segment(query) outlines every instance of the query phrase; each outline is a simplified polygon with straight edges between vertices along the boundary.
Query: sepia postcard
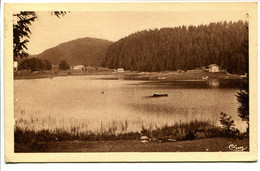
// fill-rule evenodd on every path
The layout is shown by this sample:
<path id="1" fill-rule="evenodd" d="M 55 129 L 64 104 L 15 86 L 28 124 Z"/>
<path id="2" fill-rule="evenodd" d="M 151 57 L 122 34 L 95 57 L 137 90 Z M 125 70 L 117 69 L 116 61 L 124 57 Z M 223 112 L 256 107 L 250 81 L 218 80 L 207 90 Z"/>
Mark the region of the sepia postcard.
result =
<path id="1" fill-rule="evenodd" d="M 257 155 L 257 45 L 257 2 L 187 2 L 183 3 L 165 2 L 122 3 L 11 3 L 4 3 L 4 56 L 5 152 L 5 161 L 9 163 L 16 162 L 168 162 L 197 161 L 257 161 Z"/>

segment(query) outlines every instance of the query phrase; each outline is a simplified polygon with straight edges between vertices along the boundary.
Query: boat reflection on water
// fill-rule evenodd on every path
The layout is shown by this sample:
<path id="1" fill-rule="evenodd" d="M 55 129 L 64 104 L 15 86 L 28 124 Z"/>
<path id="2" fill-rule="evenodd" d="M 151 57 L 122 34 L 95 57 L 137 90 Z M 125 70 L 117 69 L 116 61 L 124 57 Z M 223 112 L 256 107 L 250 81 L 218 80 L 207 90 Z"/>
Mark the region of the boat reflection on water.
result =
<path id="1" fill-rule="evenodd" d="M 125 76 L 123 75 L 119 75 L 121 74 L 117 75 L 117 79 L 120 80 L 125 80 Z"/>
<path id="2" fill-rule="evenodd" d="M 215 79 L 212 80 L 209 80 L 208 83 L 209 87 L 215 88 L 219 87 L 219 83 L 220 85 L 219 80 Z"/>

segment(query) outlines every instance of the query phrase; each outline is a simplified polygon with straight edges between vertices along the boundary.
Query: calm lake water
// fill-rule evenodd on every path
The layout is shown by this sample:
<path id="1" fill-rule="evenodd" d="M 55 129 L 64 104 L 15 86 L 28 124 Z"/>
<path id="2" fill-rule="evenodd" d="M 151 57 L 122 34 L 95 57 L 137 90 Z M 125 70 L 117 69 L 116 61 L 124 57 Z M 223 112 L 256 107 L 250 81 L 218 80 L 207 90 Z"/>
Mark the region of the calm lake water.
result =
<path id="1" fill-rule="evenodd" d="M 231 116 L 240 130 L 245 131 L 246 126 L 237 115 L 237 109 L 239 105 L 235 96 L 241 86 L 241 82 L 232 80 L 192 81 L 167 81 L 163 80 L 151 81 L 129 80 L 118 79 L 114 76 L 97 75 L 93 76 L 81 76 L 57 77 L 44 79 L 14 80 L 15 98 L 15 114 L 16 124 L 20 127 L 36 130 L 47 129 L 54 131 L 58 129 L 69 131 L 74 127 L 80 132 L 88 131 L 97 132 L 101 132 L 112 127 L 118 132 L 140 131 L 143 126 L 150 128 L 154 128 L 181 122 L 187 122 L 193 120 L 208 120 L 215 124 L 219 124 L 218 120 L 220 112 L 224 112 Z M 169 97 L 150 97 L 155 93 L 167 93 Z"/>

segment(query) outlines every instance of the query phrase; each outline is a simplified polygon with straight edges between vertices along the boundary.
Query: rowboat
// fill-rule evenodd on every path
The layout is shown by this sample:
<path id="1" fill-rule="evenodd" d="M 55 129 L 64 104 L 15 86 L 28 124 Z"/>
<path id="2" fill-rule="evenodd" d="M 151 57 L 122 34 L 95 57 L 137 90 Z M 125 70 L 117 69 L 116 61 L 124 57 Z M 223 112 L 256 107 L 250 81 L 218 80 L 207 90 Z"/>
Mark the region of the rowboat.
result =
<path id="1" fill-rule="evenodd" d="M 168 96 L 168 94 L 153 94 L 153 97 L 157 97 Z"/>

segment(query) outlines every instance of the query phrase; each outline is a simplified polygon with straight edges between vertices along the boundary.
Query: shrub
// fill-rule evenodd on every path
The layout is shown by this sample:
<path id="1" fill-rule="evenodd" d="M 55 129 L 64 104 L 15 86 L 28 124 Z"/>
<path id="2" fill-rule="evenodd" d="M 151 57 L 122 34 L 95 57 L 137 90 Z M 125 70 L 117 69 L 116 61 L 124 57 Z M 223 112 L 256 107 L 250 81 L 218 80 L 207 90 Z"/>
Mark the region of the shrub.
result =
<path id="1" fill-rule="evenodd" d="M 66 60 L 62 60 L 59 65 L 59 69 L 62 70 L 66 70 L 70 69 L 70 67 L 68 63 L 67 64 Z"/>
<path id="2" fill-rule="evenodd" d="M 47 70 L 51 70 L 52 69 L 52 65 L 46 58 L 44 61 L 46 71 Z"/>
<path id="3" fill-rule="evenodd" d="M 194 133 L 190 130 L 189 130 L 187 134 L 185 136 L 185 140 L 194 140 L 196 137 Z"/>
<path id="4" fill-rule="evenodd" d="M 234 129 L 235 123 L 234 125 L 234 120 L 231 120 L 231 116 L 228 117 L 226 113 L 222 112 L 221 111 L 219 120 L 221 124 L 223 129 L 227 130 L 231 130 Z"/>

